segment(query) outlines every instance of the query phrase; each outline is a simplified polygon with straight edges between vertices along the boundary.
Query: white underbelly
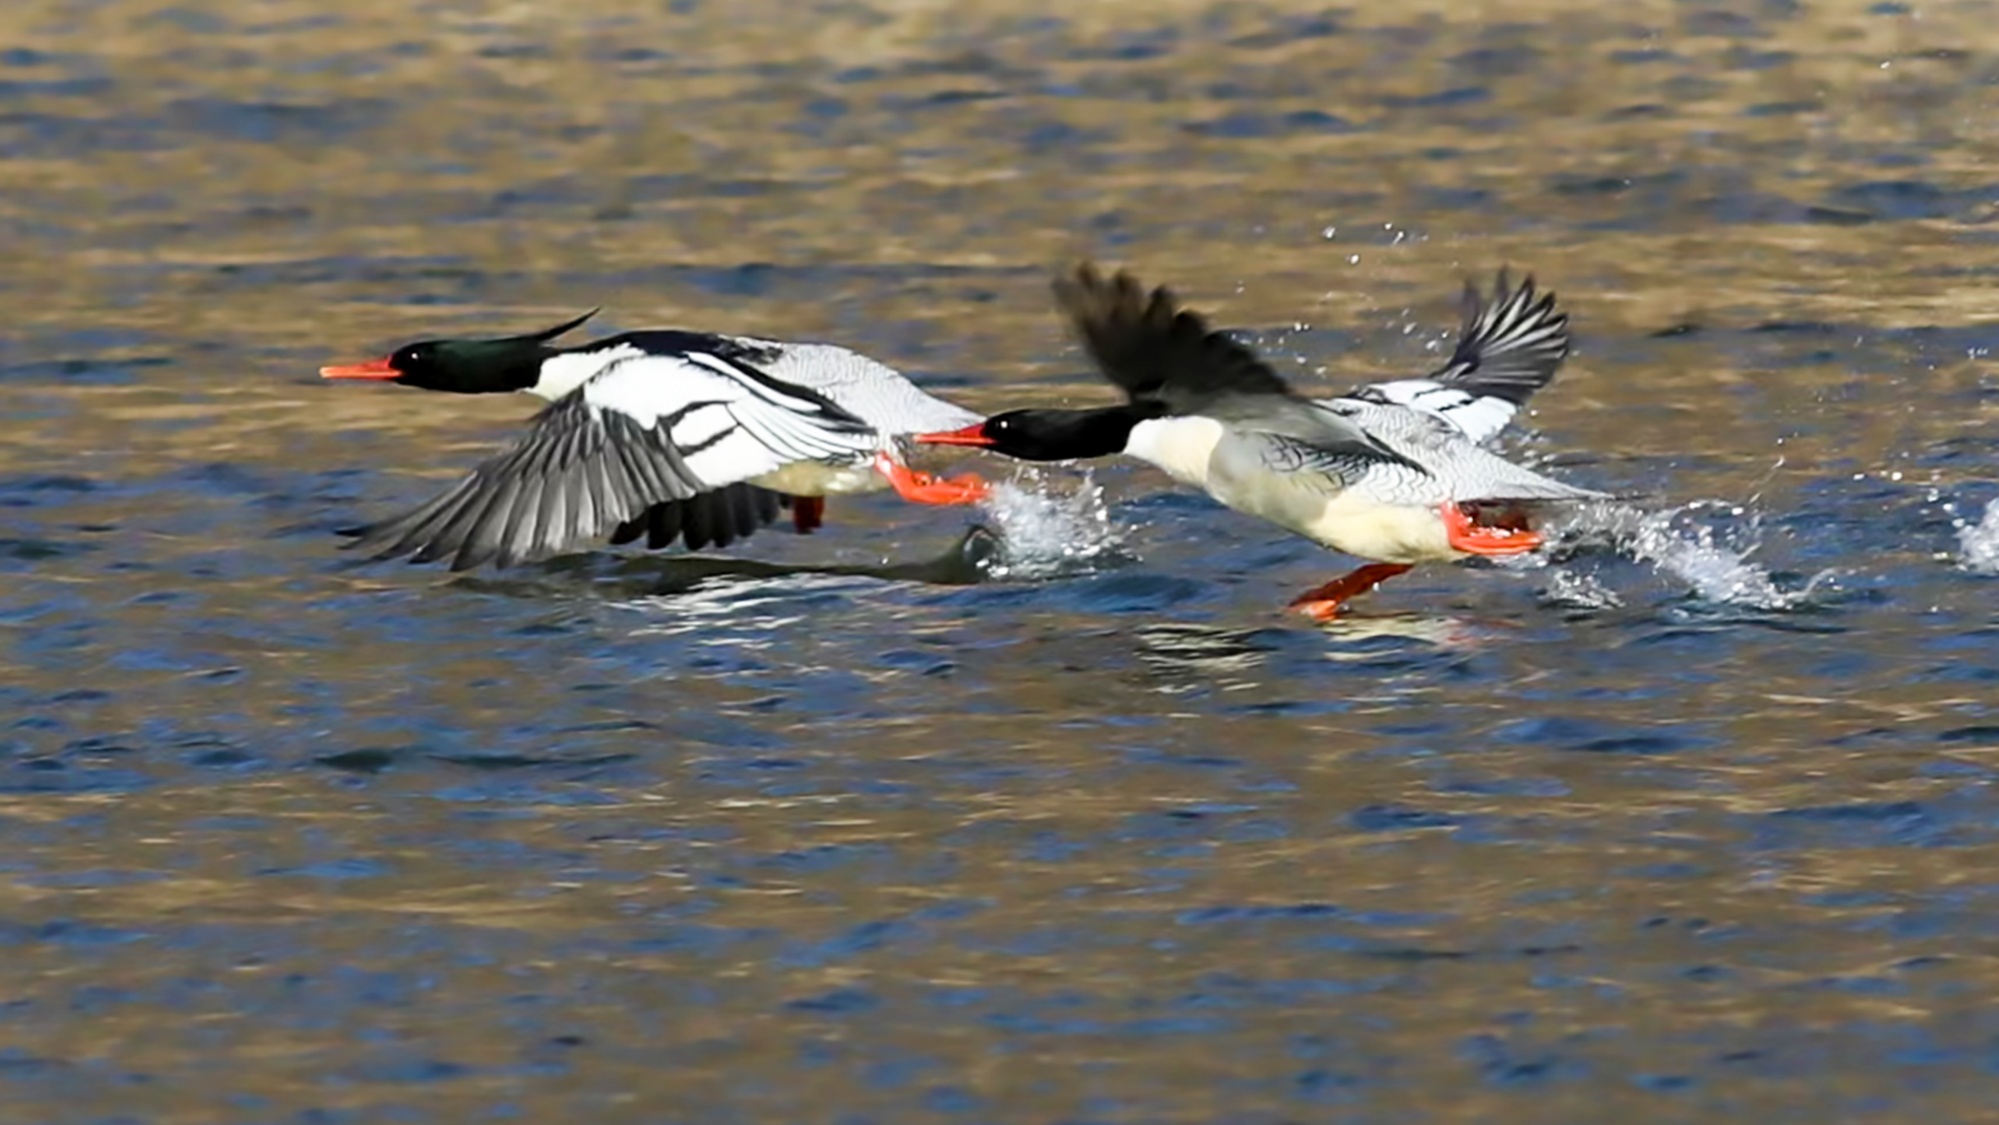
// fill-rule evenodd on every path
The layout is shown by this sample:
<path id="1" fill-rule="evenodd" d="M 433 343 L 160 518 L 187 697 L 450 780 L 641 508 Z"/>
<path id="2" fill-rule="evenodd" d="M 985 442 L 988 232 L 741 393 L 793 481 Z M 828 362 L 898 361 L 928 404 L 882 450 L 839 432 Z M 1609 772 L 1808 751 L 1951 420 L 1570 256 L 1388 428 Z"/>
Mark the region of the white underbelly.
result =
<path id="1" fill-rule="evenodd" d="M 1264 487 L 1227 494 L 1218 489 L 1215 496 L 1229 506 L 1266 519 L 1331 548 L 1360 558 L 1393 563 L 1452 560 L 1461 554 L 1450 546 L 1444 522 L 1437 507 L 1386 503 L 1344 490 L 1329 496 L 1322 490 L 1294 485 L 1290 480 L 1280 478 Z"/>
<path id="2" fill-rule="evenodd" d="M 838 466 L 814 461 L 798 461 L 751 479 L 750 483 L 792 495 L 809 496 L 846 495 L 875 491 L 888 487 L 888 481 L 867 460 Z"/>

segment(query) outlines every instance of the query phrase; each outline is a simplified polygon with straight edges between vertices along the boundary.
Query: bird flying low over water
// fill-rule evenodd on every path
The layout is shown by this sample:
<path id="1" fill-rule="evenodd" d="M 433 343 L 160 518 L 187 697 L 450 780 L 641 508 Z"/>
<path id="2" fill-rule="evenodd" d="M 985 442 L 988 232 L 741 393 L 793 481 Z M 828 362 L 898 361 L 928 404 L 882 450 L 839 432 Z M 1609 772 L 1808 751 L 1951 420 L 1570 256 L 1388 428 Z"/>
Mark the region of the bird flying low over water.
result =
<path id="1" fill-rule="evenodd" d="M 550 402 L 513 447 L 485 461 L 451 489 L 403 515 L 353 531 L 356 546 L 387 559 L 411 554 L 418 563 L 449 558 L 453 571 L 493 562 L 502 567 L 582 547 L 608 535 L 614 545 L 643 538 L 655 549 L 682 539 L 690 550 L 747 537 L 789 509 L 798 531 L 820 527 L 825 497 L 892 488 L 909 501 L 932 504 L 973 504 L 987 493 L 986 483 L 971 477 L 943 480 L 909 469 L 901 452 L 902 439 L 917 432 L 971 424 L 978 415 L 926 394 L 886 365 L 841 347 L 672 330 L 633 331 L 568 348 L 550 342 L 585 322 L 594 312 L 537 333 L 491 339 L 440 339 L 409 344 L 382 360 L 320 369 L 326 379 L 376 380 L 454 393 L 527 392 Z"/>
<path id="2" fill-rule="evenodd" d="M 1238 509 L 1370 563 L 1302 595 L 1291 604 L 1321 621 L 1333 617 L 1345 601 L 1421 562 L 1523 554 L 1542 545 L 1533 520 L 1549 506 L 1606 498 L 1512 464 L 1479 444 L 1499 432 L 1528 397 L 1551 380 L 1569 349 L 1566 314 L 1556 311 L 1553 293 L 1537 296 L 1531 277 L 1515 288 L 1502 269 L 1489 300 L 1467 282 L 1462 332 L 1449 363 L 1426 377 L 1369 384 L 1343 397 L 1315 401 L 1296 392 L 1251 349 L 1214 330 L 1163 287 L 1146 292 L 1128 272 L 1106 279 L 1087 262 L 1055 282 L 1056 300 L 1105 378 L 1125 393 L 1126 404 L 1098 409 L 1028 409 L 1011 411 L 956 429 L 917 434 L 918 443 L 979 446 L 1025 460 L 1050 461 L 1128 453 Z"/>

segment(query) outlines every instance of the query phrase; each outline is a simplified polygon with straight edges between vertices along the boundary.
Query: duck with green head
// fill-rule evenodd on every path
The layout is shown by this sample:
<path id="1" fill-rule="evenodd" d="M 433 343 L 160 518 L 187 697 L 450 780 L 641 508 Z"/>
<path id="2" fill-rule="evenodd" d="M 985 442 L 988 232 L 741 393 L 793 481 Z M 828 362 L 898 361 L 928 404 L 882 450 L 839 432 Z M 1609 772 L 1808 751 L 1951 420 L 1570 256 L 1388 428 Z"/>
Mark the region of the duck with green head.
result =
<path id="1" fill-rule="evenodd" d="M 549 402 L 515 445 L 483 462 L 449 490 L 407 513 L 355 530 L 355 546 L 385 558 L 409 556 L 420 562 L 448 559 L 454 571 L 489 563 L 506 566 L 580 548 L 609 536 L 615 544 L 643 538 L 655 549 L 682 540 L 691 550 L 745 538 L 789 509 L 800 532 L 820 526 L 825 497 L 891 488 L 913 503 L 964 504 L 984 498 L 987 485 L 973 477 L 941 480 L 907 467 L 902 445 L 914 432 L 967 425 L 978 416 L 924 393 L 897 371 L 843 347 L 676 330 L 636 330 L 566 348 L 552 341 L 590 319 L 592 312 L 539 332 L 500 338 L 432 339 L 404 345 L 380 360 L 321 368 L 328 379 L 372 380 L 459 394 L 526 392 Z"/>

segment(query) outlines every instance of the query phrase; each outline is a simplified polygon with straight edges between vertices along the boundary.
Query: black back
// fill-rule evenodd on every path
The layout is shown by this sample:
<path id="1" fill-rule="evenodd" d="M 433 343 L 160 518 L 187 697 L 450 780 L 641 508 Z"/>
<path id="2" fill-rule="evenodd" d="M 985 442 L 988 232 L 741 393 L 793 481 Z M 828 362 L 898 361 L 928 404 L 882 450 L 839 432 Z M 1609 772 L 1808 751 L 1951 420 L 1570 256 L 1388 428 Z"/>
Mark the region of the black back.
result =
<path id="1" fill-rule="evenodd" d="M 681 356 L 696 353 L 705 353 L 737 364 L 754 365 L 775 362 L 781 351 L 774 346 L 760 346 L 739 338 L 709 333 L 671 329 L 647 329 L 627 332 L 593 341 L 564 351 L 575 352 L 606 350 L 628 344 L 649 354 Z"/>

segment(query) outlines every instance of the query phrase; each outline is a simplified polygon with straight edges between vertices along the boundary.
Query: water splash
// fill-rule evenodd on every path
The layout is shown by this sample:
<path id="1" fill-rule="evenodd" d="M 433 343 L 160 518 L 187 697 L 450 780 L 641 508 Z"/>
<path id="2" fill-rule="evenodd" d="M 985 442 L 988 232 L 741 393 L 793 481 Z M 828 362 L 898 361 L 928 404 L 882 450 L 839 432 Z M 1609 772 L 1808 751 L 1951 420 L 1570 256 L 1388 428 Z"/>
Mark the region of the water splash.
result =
<path id="1" fill-rule="evenodd" d="M 996 525 L 1002 547 L 999 558 L 990 563 L 987 571 L 996 578 L 1039 579 L 1086 572 L 1123 557 L 1124 529 L 1113 520 L 1102 488 L 1087 471 L 1072 492 L 1054 492 L 1040 471 L 1025 468 L 1013 481 L 996 483 L 983 506 Z"/>
<path id="2" fill-rule="evenodd" d="M 1962 562 L 1967 568 L 1984 573 L 1999 574 L 1999 498 L 1987 504 L 1981 520 L 1975 524 L 1966 523 L 1958 527 Z"/>
<path id="3" fill-rule="evenodd" d="M 1761 516 L 1746 506 L 1724 501 L 1699 501 L 1664 510 L 1648 511 L 1622 504 L 1606 503 L 1583 506 L 1568 522 L 1556 529 L 1564 540 L 1607 539 L 1611 547 L 1651 566 L 1661 574 L 1687 585 L 1695 595 L 1707 602 L 1771 610 L 1794 609 L 1804 604 L 1830 572 L 1817 574 L 1799 590 L 1781 587 L 1770 571 L 1749 558 L 1760 546 Z M 1565 593 L 1583 592 L 1585 602 L 1598 591 L 1576 586 Z"/>
<path id="4" fill-rule="evenodd" d="M 1601 610 L 1619 608 L 1624 604 L 1622 599 L 1595 575 L 1555 567 L 1551 570 L 1549 584 L 1542 592 L 1542 597 L 1548 604 L 1559 607 L 1586 610 Z"/>

